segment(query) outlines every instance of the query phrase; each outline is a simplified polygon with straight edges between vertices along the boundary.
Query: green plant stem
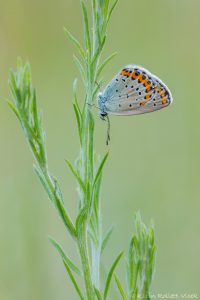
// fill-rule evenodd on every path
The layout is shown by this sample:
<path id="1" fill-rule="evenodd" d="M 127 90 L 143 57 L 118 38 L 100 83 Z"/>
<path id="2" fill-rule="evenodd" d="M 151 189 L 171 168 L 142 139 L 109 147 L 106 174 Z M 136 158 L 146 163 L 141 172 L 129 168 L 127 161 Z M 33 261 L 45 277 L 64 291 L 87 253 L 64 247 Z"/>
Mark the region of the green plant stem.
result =
<path id="1" fill-rule="evenodd" d="M 148 282 L 145 281 L 144 283 L 143 292 L 142 290 L 142 295 L 144 300 L 150 300 L 149 291 L 149 287 Z"/>
<path id="2" fill-rule="evenodd" d="M 97 251 L 100 249 L 97 249 L 93 247 L 92 246 L 91 252 L 93 253 L 91 253 L 92 269 L 92 279 L 93 277 L 95 287 L 99 289 L 100 288 L 100 284 L 99 282 L 100 278 L 99 278 L 100 262 L 100 251 Z"/>
<path id="3" fill-rule="evenodd" d="M 91 133 L 90 126 L 91 118 L 89 110 L 89 105 L 85 104 L 83 113 L 84 117 L 84 122 L 82 131 L 82 135 L 81 162 L 81 166 L 82 166 L 80 171 L 84 184 L 86 188 L 82 205 L 82 207 L 86 207 L 88 212 L 88 208 L 91 204 L 91 187 L 93 179 L 93 144 L 91 148 L 91 142 L 93 139 L 93 129 Z M 78 247 L 80 255 L 82 266 L 85 284 L 88 300 L 94 300 L 94 291 L 92 279 L 91 274 L 89 259 L 88 243 L 88 221 L 91 215 L 87 215 L 86 220 L 85 220 L 80 233 L 78 241 Z M 91 99 L 87 94 L 86 103 L 91 103 Z"/>
<path id="4" fill-rule="evenodd" d="M 89 257 L 87 245 L 87 232 L 85 228 L 84 229 L 81 236 L 80 236 L 78 241 L 78 245 L 81 261 L 83 272 L 86 290 L 88 300 L 94 300 L 94 289 L 92 284 L 90 266 L 89 261 Z M 87 225 L 83 226 L 86 227 L 86 226 Z"/>
<path id="5" fill-rule="evenodd" d="M 73 105 L 77 122 L 80 144 L 80 153 L 75 167 L 67 159 L 66 161 L 77 181 L 80 193 L 78 211 L 75 226 L 71 220 L 70 215 L 64 205 L 64 199 L 57 180 L 49 173 L 44 131 L 37 106 L 35 90 L 32 85 L 30 66 L 27 62 L 24 66 L 20 59 L 16 72 L 11 70 L 9 78 L 9 85 L 14 102 L 7 102 L 16 115 L 20 122 L 36 162 L 35 170 L 44 188 L 59 214 L 67 230 L 73 238 L 78 248 L 82 269 L 76 266 L 56 241 L 51 240 L 61 256 L 67 272 L 80 299 L 96 300 L 108 299 L 112 278 L 123 253 L 121 252 L 112 263 L 103 288 L 100 281 L 100 267 L 102 254 L 112 232 L 112 227 L 102 240 L 102 225 L 100 192 L 102 173 L 108 154 L 107 152 L 98 164 L 94 150 L 94 119 L 90 110 L 95 101 L 99 86 L 98 82 L 101 71 L 114 55 L 108 57 L 100 64 L 100 59 L 106 39 L 107 25 L 111 14 L 118 0 L 91 0 L 92 8 L 92 23 L 90 27 L 88 3 L 84 0 L 80 0 L 83 15 L 84 35 L 85 47 L 81 46 L 80 42 L 67 31 L 70 38 L 78 50 L 80 57 L 74 57 L 82 77 L 85 90 L 85 95 L 82 108 L 78 100 L 76 92 L 76 79 L 74 83 L 74 101 Z M 149 291 L 152 280 L 156 249 L 154 241 L 154 227 L 146 228 L 138 213 L 135 220 L 135 233 L 130 243 L 128 265 L 127 269 L 129 288 L 127 297 L 119 278 L 115 277 L 118 289 L 123 299 L 137 300 L 140 293 L 149 300 Z M 83 275 L 85 287 L 85 293 L 80 289 L 78 281 L 74 275 Z"/>

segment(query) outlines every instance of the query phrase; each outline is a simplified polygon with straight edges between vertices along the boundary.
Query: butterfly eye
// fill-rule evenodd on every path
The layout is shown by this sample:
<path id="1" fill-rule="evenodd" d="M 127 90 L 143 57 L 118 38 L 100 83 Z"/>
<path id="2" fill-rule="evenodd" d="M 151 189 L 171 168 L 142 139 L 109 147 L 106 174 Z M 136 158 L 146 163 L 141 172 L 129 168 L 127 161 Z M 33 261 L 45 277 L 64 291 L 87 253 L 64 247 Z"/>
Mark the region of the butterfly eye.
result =
<path id="1" fill-rule="evenodd" d="M 103 118 L 107 116 L 107 113 L 102 111 L 100 113 L 100 117 Z"/>

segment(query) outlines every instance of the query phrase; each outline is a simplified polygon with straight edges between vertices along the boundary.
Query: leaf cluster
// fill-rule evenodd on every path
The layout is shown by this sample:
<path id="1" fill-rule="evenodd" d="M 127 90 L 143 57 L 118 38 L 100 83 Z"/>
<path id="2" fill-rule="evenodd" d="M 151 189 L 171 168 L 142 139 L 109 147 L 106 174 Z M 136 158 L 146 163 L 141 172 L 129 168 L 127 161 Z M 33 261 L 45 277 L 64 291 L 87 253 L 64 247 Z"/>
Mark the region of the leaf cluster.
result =
<path id="1" fill-rule="evenodd" d="M 135 217 L 134 228 L 134 234 L 131 240 L 129 248 L 129 253 L 127 265 L 127 272 L 129 292 L 130 299 L 133 300 L 138 299 L 138 295 L 144 299 L 150 299 L 149 296 L 150 287 L 152 282 L 153 275 L 155 262 L 156 249 L 154 235 L 154 229 L 152 224 L 148 229 L 141 219 L 140 213 L 137 213 Z"/>

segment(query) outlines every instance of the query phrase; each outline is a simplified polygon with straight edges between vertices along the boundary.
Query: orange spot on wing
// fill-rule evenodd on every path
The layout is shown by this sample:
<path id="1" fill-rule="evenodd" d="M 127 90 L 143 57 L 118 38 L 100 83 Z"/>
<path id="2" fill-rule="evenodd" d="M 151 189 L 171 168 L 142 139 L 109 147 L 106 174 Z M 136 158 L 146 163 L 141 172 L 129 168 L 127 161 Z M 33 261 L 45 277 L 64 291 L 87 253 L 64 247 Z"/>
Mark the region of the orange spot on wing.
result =
<path id="1" fill-rule="evenodd" d="M 138 81 L 140 81 L 140 83 L 144 84 L 146 86 L 145 82 L 147 82 L 147 80 L 145 79 L 143 79 L 143 74 L 140 74 L 138 78 Z"/>
<path id="2" fill-rule="evenodd" d="M 155 89 L 159 95 L 162 99 L 166 96 L 165 91 L 166 90 L 160 87 L 156 87 Z"/>
<path id="3" fill-rule="evenodd" d="M 161 95 L 162 89 L 160 87 L 157 87 L 156 89 L 159 95 L 160 93 Z"/>
<path id="4" fill-rule="evenodd" d="M 146 102 L 144 101 L 140 103 L 140 106 L 144 106 Z"/>
<path id="5" fill-rule="evenodd" d="M 151 85 L 148 84 L 146 87 L 146 91 L 148 92 L 151 91 Z"/>
<path id="6" fill-rule="evenodd" d="M 141 73 L 138 78 L 138 79 L 145 87 L 149 86 L 149 82 L 148 79 L 144 73 Z M 142 77 L 145 76 L 145 78 Z"/>
<path id="7" fill-rule="evenodd" d="M 167 98 L 166 100 L 166 96 L 162 101 L 162 103 L 163 105 L 168 103 Z"/>
<path id="8" fill-rule="evenodd" d="M 164 91 L 160 94 L 161 98 L 163 98 L 165 97 L 165 92 Z"/>
<path id="9" fill-rule="evenodd" d="M 137 76 L 135 72 L 133 73 L 132 74 L 132 78 L 134 79 L 138 78 L 138 74 Z"/>
<path id="10" fill-rule="evenodd" d="M 124 76 L 126 76 L 130 77 L 131 73 L 131 72 L 124 70 L 120 73 L 120 74 Z"/>
<path id="11" fill-rule="evenodd" d="M 149 95 L 148 93 L 145 97 L 145 99 L 149 100 L 151 97 L 150 93 Z"/>

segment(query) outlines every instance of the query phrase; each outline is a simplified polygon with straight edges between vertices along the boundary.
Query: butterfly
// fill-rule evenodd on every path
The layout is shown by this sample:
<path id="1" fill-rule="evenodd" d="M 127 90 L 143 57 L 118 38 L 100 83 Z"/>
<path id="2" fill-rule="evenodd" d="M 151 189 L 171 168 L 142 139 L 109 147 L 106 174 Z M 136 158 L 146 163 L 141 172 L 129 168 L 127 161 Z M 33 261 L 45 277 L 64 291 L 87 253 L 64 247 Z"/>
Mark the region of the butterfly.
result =
<path id="1" fill-rule="evenodd" d="M 128 65 L 119 72 L 111 81 L 107 86 L 104 91 L 98 94 L 97 101 L 98 108 L 100 109 L 100 116 L 104 121 L 106 117 L 109 122 L 108 114 L 127 116 L 147 113 L 159 110 L 168 106 L 173 101 L 171 92 L 165 84 L 156 76 L 152 74 L 147 70 L 140 66 L 132 65 Z M 108 139 L 109 141 L 109 134 Z"/>

